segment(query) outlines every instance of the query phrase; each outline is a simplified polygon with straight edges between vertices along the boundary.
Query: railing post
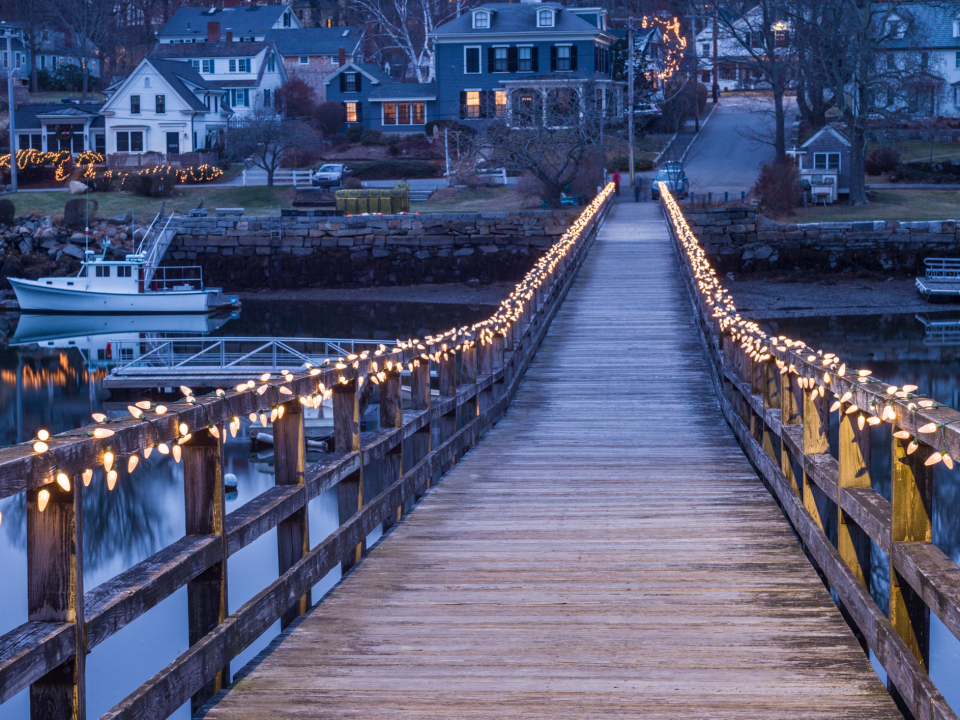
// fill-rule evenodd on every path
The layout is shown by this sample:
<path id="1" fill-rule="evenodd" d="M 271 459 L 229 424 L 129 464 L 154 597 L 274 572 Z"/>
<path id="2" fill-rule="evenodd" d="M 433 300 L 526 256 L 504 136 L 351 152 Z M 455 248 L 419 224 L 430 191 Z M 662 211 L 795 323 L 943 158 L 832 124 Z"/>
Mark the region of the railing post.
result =
<path id="1" fill-rule="evenodd" d="M 804 455 L 829 454 L 829 397 L 825 393 L 823 397 L 811 390 L 803 390 Z M 820 508 L 825 508 L 825 496 L 804 470 L 803 477 L 803 498 L 804 506 L 822 530 L 824 526 Z"/>
<path id="2" fill-rule="evenodd" d="M 275 484 L 279 486 L 305 485 L 305 440 L 302 409 L 299 401 L 293 400 L 282 404 L 284 414 L 273 422 Z M 307 507 L 303 506 L 277 525 L 278 571 L 281 576 L 301 559 L 309 550 L 309 528 Z M 281 615 L 281 629 L 285 628 L 298 617 L 305 614 L 312 603 L 310 590 Z"/>
<path id="3" fill-rule="evenodd" d="M 429 410 L 431 406 L 430 379 L 430 361 L 421 359 L 414 362 L 414 366 L 411 372 L 411 404 L 413 411 L 418 412 Z M 432 438 L 431 423 L 429 419 L 421 428 L 414 433 L 410 439 L 411 466 L 415 466 L 432 451 Z M 423 495 L 419 491 L 415 493 L 415 500 Z M 425 487 L 430 488 L 429 477 Z"/>
<path id="4" fill-rule="evenodd" d="M 394 369 L 385 371 L 386 377 L 379 384 L 380 401 L 379 405 L 380 415 L 380 424 L 382 428 L 401 428 L 403 424 L 403 418 L 401 392 L 401 376 L 399 370 Z M 402 442 L 398 442 L 396 446 L 386 453 L 381 460 L 381 490 L 385 490 L 402 476 Z M 398 507 L 395 515 L 387 517 L 383 523 L 383 532 L 388 531 L 394 524 L 400 520 L 402 508 Z"/>
<path id="5" fill-rule="evenodd" d="M 891 532 L 889 617 L 893 626 L 925 670 L 929 668 L 930 612 L 923 600 L 893 567 L 893 544 L 900 542 L 932 542 L 932 503 L 933 485 L 932 468 L 924 464 L 934 450 L 924 444 L 911 454 L 906 454 L 909 441 L 893 438 L 893 463 L 891 498 Z"/>
<path id="6" fill-rule="evenodd" d="M 478 375 L 485 378 L 493 375 L 493 343 L 491 341 L 480 344 L 478 350 Z M 493 392 L 495 383 L 491 380 L 487 386 L 479 393 L 477 409 L 478 415 L 483 416 L 493 403 Z M 489 426 L 489 422 L 482 422 L 481 432 L 485 433 Z M 480 342 L 479 337 L 476 342 Z"/>
<path id="7" fill-rule="evenodd" d="M 458 381 L 456 363 L 456 353 L 452 348 L 440 354 L 439 367 L 439 392 L 441 403 L 457 396 Z M 454 435 L 457 429 L 457 408 L 455 404 L 453 408 L 442 415 L 437 419 L 438 435 L 438 444 L 441 445 Z M 441 474 L 447 472 L 456 461 L 455 455 L 453 460 L 441 463 Z"/>
<path id="8" fill-rule="evenodd" d="M 506 336 L 500 332 L 493 334 L 492 351 L 492 371 L 495 373 L 504 369 L 505 363 L 505 346 Z M 506 380 L 505 373 L 502 373 L 500 379 L 494 382 L 492 386 L 493 392 L 491 401 L 496 402 L 503 396 L 506 386 Z"/>
<path id="9" fill-rule="evenodd" d="M 871 488 L 870 465 L 871 461 L 870 426 L 864 422 L 861 429 L 857 414 L 846 414 L 850 404 L 844 404 L 841 408 L 839 435 L 838 524 L 837 548 L 844 561 L 864 587 L 869 589 L 871 573 L 871 545 L 869 537 L 842 509 L 842 496 L 845 488 Z"/>
<path id="10" fill-rule="evenodd" d="M 472 385 L 476 391 L 478 365 L 476 341 L 469 341 L 469 348 L 465 343 L 461 352 L 461 385 Z M 465 402 L 461 409 L 462 425 L 466 425 L 478 416 L 479 398 L 475 391 L 474 396 Z"/>
<path id="11" fill-rule="evenodd" d="M 192 647 L 228 616 L 227 547 L 227 535 L 225 531 L 225 497 L 223 479 L 221 441 L 206 430 L 196 430 L 182 448 L 185 509 L 185 530 L 187 535 L 220 536 L 223 558 L 188 583 L 189 642 Z M 217 692 L 228 685 L 231 678 L 228 663 L 191 698 L 191 707 L 195 711 Z M 223 425 L 218 425 L 219 435 L 223 436 Z"/>
<path id="12" fill-rule="evenodd" d="M 801 404 L 798 400 L 798 394 L 802 392 L 795 376 L 788 372 L 780 375 L 781 401 L 781 434 L 785 426 L 802 424 Z M 786 443 L 781 441 L 781 470 L 795 492 L 799 497 L 800 491 L 791 454 Z"/>
<path id="13" fill-rule="evenodd" d="M 334 437 L 335 451 L 339 453 L 360 452 L 360 423 L 357 380 L 353 380 L 333 386 Z M 362 467 L 344 479 L 337 485 L 338 495 L 339 522 L 341 526 L 361 509 L 364 503 L 362 491 Z M 365 547 L 365 542 L 361 542 L 342 559 L 341 566 L 344 573 L 360 560 Z"/>
<path id="14" fill-rule="evenodd" d="M 53 670 L 30 686 L 30 720 L 83 720 L 85 716 L 85 664 L 86 648 L 83 597 L 83 573 L 82 484 L 78 476 L 70 480 L 70 491 L 65 491 L 56 481 L 26 493 L 27 531 L 28 617 L 31 622 L 61 622 L 76 624 L 75 657 Z M 43 512 L 39 511 L 38 494 L 44 491 L 49 492 L 49 499 Z"/>
<path id="15" fill-rule="evenodd" d="M 764 409 L 781 409 L 782 402 L 781 397 L 780 380 L 781 376 L 775 363 L 771 360 L 767 360 L 763 365 L 763 375 L 762 392 Z M 769 427 L 765 413 L 762 424 L 763 432 L 763 450 L 776 461 L 776 450 L 779 438 Z"/>

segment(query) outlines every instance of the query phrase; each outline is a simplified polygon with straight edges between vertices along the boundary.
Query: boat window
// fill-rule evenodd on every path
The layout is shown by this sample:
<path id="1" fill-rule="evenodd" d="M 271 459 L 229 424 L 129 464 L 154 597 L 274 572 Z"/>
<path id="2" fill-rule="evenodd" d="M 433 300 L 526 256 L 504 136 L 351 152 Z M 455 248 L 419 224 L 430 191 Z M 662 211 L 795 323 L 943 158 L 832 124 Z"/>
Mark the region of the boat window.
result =
<path id="1" fill-rule="evenodd" d="M 110 266 L 96 266 L 96 277 L 110 277 Z"/>
<path id="2" fill-rule="evenodd" d="M 47 281 L 46 285 L 51 285 L 53 284 L 52 281 Z"/>
<path id="3" fill-rule="evenodd" d="M 75 282 L 69 281 L 67 283 L 68 286 L 73 286 Z"/>
<path id="4" fill-rule="evenodd" d="M 118 269 L 117 276 L 120 277 L 132 277 L 132 266 L 118 266 L 117 271 Z"/>

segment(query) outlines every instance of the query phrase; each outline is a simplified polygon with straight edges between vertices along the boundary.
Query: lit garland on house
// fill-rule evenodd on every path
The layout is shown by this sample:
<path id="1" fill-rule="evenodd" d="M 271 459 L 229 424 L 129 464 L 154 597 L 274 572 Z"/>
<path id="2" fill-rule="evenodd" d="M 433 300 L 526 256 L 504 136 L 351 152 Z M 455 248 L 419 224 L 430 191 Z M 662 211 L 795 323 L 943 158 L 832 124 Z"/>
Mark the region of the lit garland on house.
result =
<path id="1" fill-rule="evenodd" d="M 127 407 L 129 418 L 112 419 L 100 412 L 91 415 L 97 426 L 59 435 L 65 441 L 80 436 L 103 440 L 113 437 L 116 431 L 104 425 L 138 422 L 149 424 L 154 443 L 142 448 L 143 459 L 148 459 L 155 447 L 161 455 L 171 454 L 178 464 L 181 459 L 181 447 L 194 433 L 204 430 L 221 441 L 221 432 L 211 418 L 207 400 L 218 400 L 224 403 L 220 416 L 234 438 L 240 427 L 240 419 L 233 402 L 252 391 L 257 407 L 247 415 L 251 423 L 259 422 L 264 426 L 283 417 L 285 402 L 296 399 L 306 407 L 319 408 L 321 403 L 332 396 L 334 384 L 346 384 L 356 379 L 358 389 L 368 379 L 377 385 L 387 379 L 387 373 L 420 367 L 422 361 L 450 361 L 456 351 L 494 343 L 495 335 L 506 335 L 523 316 L 534 296 L 552 280 L 552 274 L 576 247 L 583 233 L 614 193 L 612 182 L 582 212 L 560 238 L 537 262 L 491 317 L 473 325 L 452 329 L 438 335 L 399 341 L 390 351 L 383 343 L 377 349 L 326 361 L 322 368 L 306 364 L 300 372 L 281 371 L 279 380 L 273 381 L 270 372 L 237 385 L 232 392 L 219 389 L 198 398 L 189 387 L 179 386 L 184 399 L 165 405 L 141 401 Z M 69 476 L 61 470 L 48 441 L 56 440 L 45 430 L 40 430 L 31 444 L 35 455 L 49 457 L 53 465 L 52 475 L 44 484 L 56 481 L 65 490 L 70 490 Z M 106 474 L 107 488 L 112 491 L 117 482 L 117 452 L 108 444 L 99 457 Z M 168 414 L 176 414 L 174 438 L 162 442 L 156 420 Z M 199 406 L 204 414 L 202 424 L 191 428 L 178 411 L 184 412 L 191 406 Z M 127 475 L 133 473 L 140 461 L 139 450 L 125 453 Z M 38 494 L 38 510 L 43 513 L 50 499 L 50 492 L 42 487 Z M 88 467 L 80 473 L 85 487 L 93 480 L 93 467 Z M 272 392 L 276 395 L 273 400 L 266 397 Z"/>
<path id="2" fill-rule="evenodd" d="M 705 303 L 712 308 L 712 316 L 717 319 L 721 334 L 728 333 L 756 363 L 773 359 L 781 375 L 792 374 L 796 376 L 798 386 L 813 398 L 824 398 L 828 390 L 836 400 L 829 410 L 842 416 L 857 414 L 858 428 L 888 422 L 894 426 L 894 438 L 911 440 L 906 450 L 908 455 L 914 453 L 922 442 L 935 450 L 924 463 L 928 466 L 942 462 L 952 470 L 954 461 L 947 447 L 946 427 L 960 421 L 960 412 L 916 393 L 917 385 L 891 386 L 871 377 L 872 370 L 852 370 L 836 354 L 812 349 L 802 341 L 780 336 L 769 336 L 755 323 L 740 316 L 728 291 L 723 288 L 703 249 L 689 228 L 678 204 L 664 183 L 660 183 L 660 194 L 674 232 L 684 250 L 695 280 Z M 935 410 L 946 417 L 929 417 Z M 918 415 L 924 413 L 924 425 L 919 424 Z"/>
<path id="3" fill-rule="evenodd" d="M 663 70 L 647 73 L 648 79 L 656 78 L 661 81 L 666 81 L 672 78 L 679 70 L 687 45 L 687 39 L 682 35 L 680 20 L 677 16 L 669 20 L 658 17 L 644 16 L 641 21 L 641 28 L 648 29 L 656 27 L 660 30 L 667 52 L 666 56 L 663 60 Z"/>

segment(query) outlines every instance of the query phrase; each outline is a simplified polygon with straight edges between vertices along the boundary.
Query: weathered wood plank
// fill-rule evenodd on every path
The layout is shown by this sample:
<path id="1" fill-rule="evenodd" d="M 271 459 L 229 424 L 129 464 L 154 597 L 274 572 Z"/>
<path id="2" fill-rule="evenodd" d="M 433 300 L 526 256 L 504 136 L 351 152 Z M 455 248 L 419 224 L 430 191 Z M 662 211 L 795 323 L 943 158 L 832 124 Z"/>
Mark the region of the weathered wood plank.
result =
<path id="1" fill-rule="evenodd" d="M 956 637 L 960 638 L 960 575 L 956 563 L 932 543 L 921 542 L 895 542 L 892 547 L 891 558 L 892 566 L 916 593 L 920 595 L 924 602 Z"/>
<path id="2" fill-rule="evenodd" d="M 0 637 L 0 703 L 6 702 L 18 693 L 56 668 L 61 666 L 75 656 L 77 641 L 76 624 L 55 622 L 27 622 Z"/>

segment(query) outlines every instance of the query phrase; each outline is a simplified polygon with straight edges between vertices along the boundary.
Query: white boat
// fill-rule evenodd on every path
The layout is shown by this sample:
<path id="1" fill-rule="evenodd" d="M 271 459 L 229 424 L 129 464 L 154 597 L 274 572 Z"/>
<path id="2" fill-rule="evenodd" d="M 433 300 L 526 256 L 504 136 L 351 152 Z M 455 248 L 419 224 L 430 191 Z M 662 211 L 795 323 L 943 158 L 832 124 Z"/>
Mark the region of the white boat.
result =
<path id="1" fill-rule="evenodd" d="M 106 260 L 109 241 L 104 241 L 104 252 L 98 256 L 88 248 L 78 276 L 72 277 L 46 277 L 35 280 L 8 278 L 15 291 L 21 311 L 30 312 L 81 313 L 157 313 L 168 314 L 191 313 L 208 313 L 217 309 L 240 306 L 238 298 L 224 294 L 221 288 L 207 288 L 203 284 L 200 266 L 160 267 L 159 263 L 177 230 L 170 227 L 173 215 L 162 224 L 163 217 L 159 213 L 145 235 L 136 253 L 128 254 L 124 260 Z"/>

